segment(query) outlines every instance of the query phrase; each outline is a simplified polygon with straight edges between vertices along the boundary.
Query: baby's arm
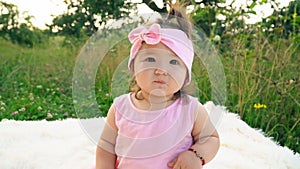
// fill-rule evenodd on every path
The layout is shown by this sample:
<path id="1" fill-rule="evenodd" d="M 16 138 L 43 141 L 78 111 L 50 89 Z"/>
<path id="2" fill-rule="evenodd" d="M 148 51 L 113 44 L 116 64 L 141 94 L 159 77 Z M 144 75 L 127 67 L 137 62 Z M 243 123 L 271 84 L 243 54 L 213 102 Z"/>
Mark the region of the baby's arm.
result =
<path id="1" fill-rule="evenodd" d="M 207 112 L 201 103 L 199 103 L 197 109 L 195 116 L 195 120 L 194 125 L 192 132 L 193 140 L 194 138 L 194 143 L 191 147 L 191 149 L 195 150 L 197 152 L 198 156 L 197 158 L 196 154 L 192 151 L 186 151 L 182 153 L 175 159 L 172 162 L 168 163 L 168 166 L 175 169 L 180 168 L 194 169 L 198 169 L 201 168 L 203 162 L 207 163 L 208 162 L 212 160 L 216 154 L 219 148 L 220 144 L 218 133 L 210 120 Z M 200 155 L 201 157 L 203 159 L 200 159 Z"/>
<path id="2" fill-rule="evenodd" d="M 218 152 L 220 144 L 219 136 L 215 128 L 210 119 L 206 110 L 203 105 L 200 102 L 198 105 L 198 110 L 196 115 L 196 119 L 194 125 L 193 132 L 192 130 L 192 135 L 194 139 L 194 144 L 191 148 L 197 151 L 198 154 L 204 159 L 206 163 L 212 160 Z"/>
<path id="3" fill-rule="evenodd" d="M 98 144 L 96 151 L 96 169 L 115 169 L 116 159 L 114 148 L 116 140 L 117 132 L 117 127 L 115 123 L 115 112 L 113 106 L 111 106 L 107 115 L 106 123 L 100 138 Z"/>

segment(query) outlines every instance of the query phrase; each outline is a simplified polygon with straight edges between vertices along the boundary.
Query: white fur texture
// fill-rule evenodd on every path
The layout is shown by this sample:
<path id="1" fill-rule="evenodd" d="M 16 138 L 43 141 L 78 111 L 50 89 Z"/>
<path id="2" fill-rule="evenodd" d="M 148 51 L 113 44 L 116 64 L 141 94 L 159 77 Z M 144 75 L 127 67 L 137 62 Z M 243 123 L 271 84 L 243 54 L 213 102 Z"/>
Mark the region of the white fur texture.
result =
<path id="1" fill-rule="evenodd" d="M 60 121 L 25 121 L 3 120 L 0 123 L 0 169 L 89 169 L 94 165 L 95 159 L 95 145 L 103 124 L 103 120 L 95 119 L 82 120 L 76 119 L 69 119 Z M 221 141 L 221 147 L 216 157 L 209 163 L 205 165 L 204 169 L 253 169 L 257 168 L 262 169 L 299 169 L 300 165 L 300 157 L 299 153 L 294 153 L 289 149 L 285 147 L 281 147 L 269 138 L 265 137 L 261 131 L 250 127 L 235 114 L 226 111 L 225 107 L 220 106 L 216 106 L 211 102 L 204 104 L 212 119 L 220 117 L 220 112 L 222 118 L 214 122 L 218 130 Z M 217 113 L 218 117 L 213 116 Z"/>

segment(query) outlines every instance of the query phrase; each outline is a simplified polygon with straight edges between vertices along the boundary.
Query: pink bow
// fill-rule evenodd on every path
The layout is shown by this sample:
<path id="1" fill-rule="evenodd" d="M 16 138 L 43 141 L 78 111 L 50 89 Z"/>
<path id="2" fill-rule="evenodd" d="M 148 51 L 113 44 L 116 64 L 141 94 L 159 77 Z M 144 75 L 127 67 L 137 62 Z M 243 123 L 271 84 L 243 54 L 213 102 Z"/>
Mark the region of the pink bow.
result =
<path id="1" fill-rule="evenodd" d="M 162 36 L 161 35 L 161 28 L 159 24 L 154 24 L 148 29 L 144 27 L 139 27 L 133 30 L 129 33 L 128 37 L 131 43 L 137 46 L 139 46 L 144 40 L 145 42 L 146 43 L 152 45 L 158 44 L 161 40 Z"/>

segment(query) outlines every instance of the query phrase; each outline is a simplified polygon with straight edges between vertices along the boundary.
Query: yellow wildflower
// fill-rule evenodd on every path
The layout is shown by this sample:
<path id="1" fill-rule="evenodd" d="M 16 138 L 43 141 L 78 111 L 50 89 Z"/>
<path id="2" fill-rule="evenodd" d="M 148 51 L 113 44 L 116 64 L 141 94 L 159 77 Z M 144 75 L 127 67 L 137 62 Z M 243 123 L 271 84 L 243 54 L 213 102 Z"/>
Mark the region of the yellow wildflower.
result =
<path id="1" fill-rule="evenodd" d="M 296 18 L 297 17 L 297 13 L 296 12 L 293 14 L 293 18 Z"/>
<path id="2" fill-rule="evenodd" d="M 256 104 L 255 102 L 254 107 L 255 109 L 259 109 L 263 108 L 266 109 L 267 107 L 267 105 L 258 103 Z"/>

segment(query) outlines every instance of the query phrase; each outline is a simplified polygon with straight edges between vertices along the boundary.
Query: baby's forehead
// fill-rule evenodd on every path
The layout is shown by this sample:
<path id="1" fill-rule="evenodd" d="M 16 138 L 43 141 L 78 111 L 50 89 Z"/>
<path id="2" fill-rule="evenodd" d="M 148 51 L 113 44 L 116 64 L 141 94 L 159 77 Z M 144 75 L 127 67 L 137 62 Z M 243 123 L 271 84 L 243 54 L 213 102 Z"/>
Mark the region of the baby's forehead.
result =
<path id="1" fill-rule="evenodd" d="M 152 49 L 143 49 L 139 50 L 139 53 L 138 51 L 137 56 L 146 55 L 159 55 L 157 56 L 162 55 L 166 55 L 171 56 L 178 57 L 177 55 L 172 52 L 169 51 L 164 49 L 150 48 Z"/>
<path id="2" fill-rule="evenodd" d="M 176 55 L 171 49 L 164 44 L 160 42 L 160 43 L 153 45 L 148 44 L 144 43 L 142 43 L 142 45 L 140 49 L 141 52 L 141 50 L 150 49 L 155 49 L 163 51 L 165 50 L 165 51 L 174 54 L 172 55 Z"/>

